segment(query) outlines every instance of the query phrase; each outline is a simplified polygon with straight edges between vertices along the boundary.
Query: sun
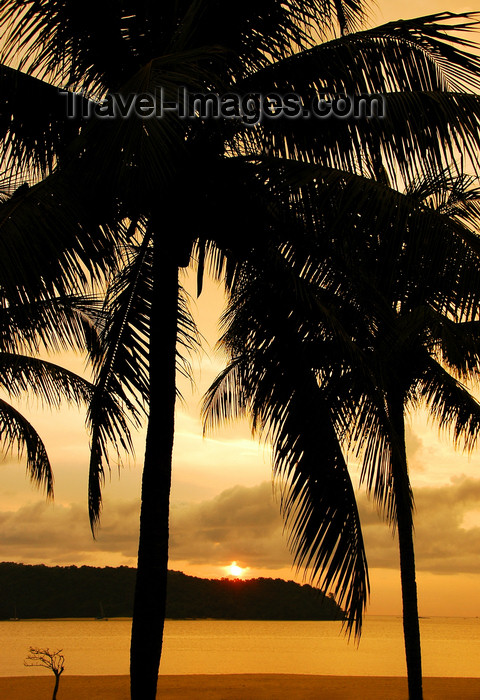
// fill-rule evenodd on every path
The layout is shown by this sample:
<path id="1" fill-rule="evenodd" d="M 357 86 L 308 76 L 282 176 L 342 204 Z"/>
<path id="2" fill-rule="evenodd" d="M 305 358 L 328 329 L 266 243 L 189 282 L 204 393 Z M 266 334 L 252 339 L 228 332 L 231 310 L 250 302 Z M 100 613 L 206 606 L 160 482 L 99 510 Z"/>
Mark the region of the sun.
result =
<path id="1" fill-rule="evenodd" d="M 246 569 L 247 568 L 242 568 L 237 565 L 236 561 L 233 561 L 229 567 L 227 567 L 231 576 L 240 577 L 245 573 Z"/>

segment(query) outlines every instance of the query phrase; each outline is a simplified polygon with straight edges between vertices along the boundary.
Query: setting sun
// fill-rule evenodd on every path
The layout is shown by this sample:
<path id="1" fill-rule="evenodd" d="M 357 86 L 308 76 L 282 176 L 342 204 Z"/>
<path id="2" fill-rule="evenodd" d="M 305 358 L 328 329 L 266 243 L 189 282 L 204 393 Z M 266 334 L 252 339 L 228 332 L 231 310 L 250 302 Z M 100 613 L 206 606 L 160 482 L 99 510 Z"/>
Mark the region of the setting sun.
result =
<path id="1" fill-rule="evenodd" d="M 237 565 L 236 561 L 233 561 L 231 565 L 228 568 L 230 575 L 237 577 L 241 577 L 245 572 L 247 568 L 242 568 Z"/>

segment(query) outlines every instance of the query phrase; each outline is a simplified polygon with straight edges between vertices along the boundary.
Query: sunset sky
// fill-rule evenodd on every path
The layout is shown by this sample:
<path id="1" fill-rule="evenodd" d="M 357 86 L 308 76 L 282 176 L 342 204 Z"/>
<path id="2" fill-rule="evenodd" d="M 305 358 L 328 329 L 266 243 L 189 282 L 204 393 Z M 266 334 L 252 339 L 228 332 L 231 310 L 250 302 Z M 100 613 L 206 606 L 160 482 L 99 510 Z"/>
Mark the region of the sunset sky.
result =
<path id="1" fill-rule="evenodd" d="M 252 439 L 247 424 L 238 424 L 203 439 L 200 418 L 201 395 L 222 366 L 222 357 L 212 349 L 218 336 L 217 323 L 223 304 L 222 291 L 210 281 L 200 299 L 191 302 L 204 341 L 204 353 L 192 359 L 196 372 L 196 386 L 194 390 L 183 379 L 181 387 L 186 402 L 177 407 L 171 518 L 171 568 L 207 578 L 228 575 L 227 567 L 234 561 L 246 570 L 245 577 L 266 576 L 302 580 L 302 573 L 296 575 L 272 491 L 269 450 Z M 106 485 L 102 523 L 96 541 L 91 538 L 87 513 L 88 438 L 84 427 L 85 411 L 65 408 L 60 412 L 42 412 L 34 405 L 21 405 L 46 443 L 55 473 L 55 503 L 46 503 L 44 496 L 31 486 L 20 463 L 12 456 L 0 463 L 0 560 L 53 565 L 136 565 L 140 487 L 144 432 L 135 435 L 136 455 L 119 473 L 115 470 Z M 480 450 L 470 457 L 454 450 L 448 438 L 429 425 L 423 413 L 412 416 L 408 431 L 409 464 L 417 511 L 415 521 L 420 616 L 439 615 L 480 616 Z M 359 500 L 371 577 L 371 598 L 368 614 L 401 614 L 397 542 L 361 490 Z M 444 6 L 436 0 L 425 2 L 403 2 L 400 9 L 402 18 L 444 10 Z M 376 24 L 398 18 L 398 3 L 379 2 Z M 66 357 L 61 361 L 80 372 L 84 361 L 78 357 Z M 448 8 L 453 11 L 475 10 L 457 1 Z M 351 460 L 352 479 L 358 483 L 358 469 Z M 194 293 L 191 278 L 186 285 Z"/>

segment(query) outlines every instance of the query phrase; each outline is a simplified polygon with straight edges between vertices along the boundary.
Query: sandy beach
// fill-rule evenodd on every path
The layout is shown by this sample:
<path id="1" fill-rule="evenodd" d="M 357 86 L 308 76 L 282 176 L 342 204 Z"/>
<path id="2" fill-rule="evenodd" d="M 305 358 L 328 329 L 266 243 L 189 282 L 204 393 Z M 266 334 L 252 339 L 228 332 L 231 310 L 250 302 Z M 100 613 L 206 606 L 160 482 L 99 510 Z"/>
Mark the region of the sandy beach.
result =
<path id="1" fill-rule="evenodd" d="M 231 675 L 186 675 L 180 676 L 166 675 L 160 677 L 157 698 L 164 700 L 189 700 L 193 699 L 214 700 L 266 700 L 292 698 L 296 700 L 407 700 L 406 678 L 357 676 L 353 677 L 269 674 L 235 674 Z M 129 680 L 127 676 L 66 676 L 61 677 L 58 700 L 129 700 Z M 54 683 L 53 676 L 0 678 L 0 699 L 5 700 L 50 700 Z M 451 700 L 458 697 L 464 700 L 478 700 L 480 696 L 480 678 L 424 678 L 425 700 Z"/>

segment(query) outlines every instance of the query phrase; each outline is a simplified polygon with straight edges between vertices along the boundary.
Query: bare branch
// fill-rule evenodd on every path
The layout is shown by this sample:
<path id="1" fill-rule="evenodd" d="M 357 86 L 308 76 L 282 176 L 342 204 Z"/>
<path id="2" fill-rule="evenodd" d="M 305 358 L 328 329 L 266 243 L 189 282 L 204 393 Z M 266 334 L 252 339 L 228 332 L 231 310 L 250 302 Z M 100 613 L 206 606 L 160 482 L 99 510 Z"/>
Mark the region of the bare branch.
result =
<path id="1" fill-rule="evenodd" d="M 43 667 L 51 670 L 56 676 L 60 676 L 64 670 L 64 656 L 61 649 L 55 651 L 51 651 L 47 648 L 43 649 L 35 647 L 29 647 L 29 653 L 24 662 L 24 666 L 31 667 Z"/>

